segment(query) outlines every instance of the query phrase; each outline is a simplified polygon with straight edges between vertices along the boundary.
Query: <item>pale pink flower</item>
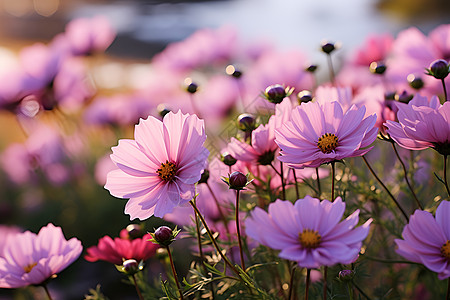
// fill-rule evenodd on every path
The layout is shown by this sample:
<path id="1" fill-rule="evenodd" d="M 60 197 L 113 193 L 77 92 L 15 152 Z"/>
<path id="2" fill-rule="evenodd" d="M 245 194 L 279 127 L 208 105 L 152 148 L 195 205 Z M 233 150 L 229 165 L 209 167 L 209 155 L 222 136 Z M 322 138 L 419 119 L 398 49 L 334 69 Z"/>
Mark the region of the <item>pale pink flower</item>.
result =
<path id="1" fill-rule="evenodd" d="M 402 234 L 403 239 L 396 239 L 395 241 L 398 247 L 396 252 L 410 261 L 420 263 L 424 265 L 432 271 L 438 273 L 438 278 L 442 280 L 450 277 L 450 202 L 445 200 L 437 207 L 435 219 L 430 212 L 420 210 L 416 210 L 409 220 L 409 224 L 404 227 Z"/>
<path id="2" fill-rule="evenodd" d="M 311 167 L 317 167 L 322 164 L 339 160 L 349 157 L 362 156 L 372 148 L 368 146 L 376 139 L 378 131 L 374 125 L 377 117 L 373 115 L 364 118 L 366 110 L 364 106 L 359 108 L 352 106 L 344 113 L 340 104 L 335 101 L 325 105 L 315 102 L 304 103 L 293 110 L 290 120 L 280 129 L 276 131 L 276 142 L 279 146 L 281 150 L 281 155 L 277 158 L 283 162 L 294 168 Z"/>
<path id="3" fill-rule="evenodd" d="M 297 262 L 300 267 L 311 268 L 317 268 L 321 266 L 331 266 L 338 263 L 348 264 L 354 262 L 357 258 L 362 245 L 362 241 L 367 237 L 372 219 L 356 229 L 359 218 L 359 209 L 341 222 L 345 209 L 345 204 L 339 196 L 333 203 L 327 200 L 321 200 L 307 196 L 298 200 L 293 204 L 289 201 L 278 200 L 270 204 L 267 212 L 257 206 L 245 223 L 247 235 L 262 244 L 273 249 L 281 250 L 279 257 Z"/>
<path id="4" fill-rule="evenodd" d="M 388 120 L 385 124 L 387 131 L 393 140 L 397 142 L 401 147 L 412 150 L 420 150 L 428 148 L 432 148 L 443 154 L 450 154 L 450 102 L 445 102 L 442 106 L 435 95 L 429 100 L 425 97 L 417 95 L 407 104 L 397 103 L 398 110 L 397 114 L 398 122 Z"/>
<path id="5" fill-rule="evenodd" d="M 38 234 L 33 233 L 29 231 L 10 236 L 0 259 L 0 288 L 17 288 L 32 285 L 38 285 L 60 272 L 74 262 L 80 256 L 82 249 L 81 243 L 77 238 L 73 238 L 66 240 L 60 227 L 56 227 L 50 223 L 46 226 L 41 228 Z"/>
<path id="6" fill-rule="evenodd" d="M 114 197 L 130 198 L 125 207 L 125 213 L 130 215 L 131 219 L 138 218 L 142 220 L 154 215 L 158 217 L 162 217 L 173 210 L 176 206 L 184 204 L 194 197 L 194 185 L 200 179 L 201 173 L 205 166 L 209 152 L 203 145 L 206 139 L 203 120 L 198 119 L 196 115 L 182 114 L 180 110 L 176 113 L 169 112 L 162 121 L 150 116 L 145 120 L 141 119 L 139 123 L 135 128 L 135 140 L 125 139 L 119 141 L 119 145 L 112 148 L 113 152 L 111 158 L 118 168 L 108 173 L 106 187 Z"/>

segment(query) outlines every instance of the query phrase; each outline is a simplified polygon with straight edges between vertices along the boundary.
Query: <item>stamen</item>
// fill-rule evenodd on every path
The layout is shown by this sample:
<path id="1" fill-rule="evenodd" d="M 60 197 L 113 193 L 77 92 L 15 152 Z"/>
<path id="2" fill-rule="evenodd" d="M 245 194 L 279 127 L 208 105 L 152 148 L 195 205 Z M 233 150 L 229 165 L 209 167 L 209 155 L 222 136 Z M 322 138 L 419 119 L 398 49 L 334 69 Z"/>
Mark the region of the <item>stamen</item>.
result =
<path id="1" fill-rule="evenodd" d="M 35 263 L 32 263 L 23 267 L 23 268 L 25 272 L 26 273 L 30 273 L 33 268 L 37 265 L 37 262 L 33 262 Z"/>
<path id="2" fill-rule="evenodd" d="M 161 166 L 157 171 L 158 175 L 162 180 L 167 181 L 172 181 L 176 175 L 177 169 L 177 168 L 175 164 L 176 163 L 170 162 L 166 160 L 166 162 L 161 164 Z"/>
<path id="3" fill-rule="evenodd" d="M 327 154 L 330 153 L 337 148 L 338 144 L 338 137 L 334 134 L 330 133 L 326 133 L 319 138 L 317 144 L 318 147 L 322 152 Z"/>
<path id="4" fill-rule="evenodd" d="M 446 240 L 448 241 L 442 246 L 440 250 L 443 257 L 448 258 L 446 259 L 450 261 L 450 240 Z"/>
<path id="5" fill-rule="evenodd" d="M 320 245 L 321 238 L 320 234 L 316 231 L 315 231 L 308 229 L 304 229 L 302 233 L 299 234 L 299 240 L 301 245 L 305 248 L 311 249 L 316 248 Z"/>

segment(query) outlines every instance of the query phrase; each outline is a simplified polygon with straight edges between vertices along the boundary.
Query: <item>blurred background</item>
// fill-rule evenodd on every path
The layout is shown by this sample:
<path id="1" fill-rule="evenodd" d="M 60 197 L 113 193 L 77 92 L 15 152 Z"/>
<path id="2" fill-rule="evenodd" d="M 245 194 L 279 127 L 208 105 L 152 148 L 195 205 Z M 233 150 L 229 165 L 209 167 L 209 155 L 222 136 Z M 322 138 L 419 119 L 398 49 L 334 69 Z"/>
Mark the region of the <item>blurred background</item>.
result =
<path id="1" fill-rule="evenodd" d="M 247 41 L 268 41 L 280 49 L 300 48 L 314 64 L 326 64 L 324 55 L 318 50 L 323 39 L 343 44 L 338 55 L 343 56 L 365 40 L 369 34 L 389 33 L 394 36 L 403 29 L 414 26 L 427 33 L 440 24 L 450 23 L 450 0 L 327 0 L 315 1 L 281 0 L 162 1 L 142 0 L 115 1 L 47 0 L 0 0 L 0 74 L 15 68 L 20 50 L 37 42 L 48 43 L 57 35 L 63 32 L 67 23 L 77 18 L 101 15 L 106 16 L 118 34 L 105 54 L 88 61 L 89 67 L 93 67 L 96 87 L 100 94 L 111 94 L 135 88 L 142 83 L 134 79 L 142 77 L 153 56 L 163 50 L 170 43 L 181 41 L 200 29 L 230 26 L 236 29 L 240 39 Z M 102 235 L 118 236 L 120 230 L 130 223 L 129 216 L 122 214 L 125 202 L 113 197 L 98 183 L 94 183 L 95 164 L 117 143 L 117 138 L 133 137 L 133 126 L 124 128 L 92 129 L 83 132 L 84 138 L 89 140 L 89 155 L 77 154 L 77 159 L 82 163 L 74 166 L 74 172 L 82 175 L 64 185 L 55 187 L 46 181 L 24 187 L 12 186 L 2 173 L 0 179 L 0 219 L 2 224 L 12 224 L 36 232 L 50 221 L 62 227 L 67 238 L 77 236 L 86 248 L 95 244 Z M 67 284 L 60 294 L 78 299 L 98 282 L 106 293 L 117 295 L 118 299 L 127 299 L 119 293 L 134 295 L 130 286 L 128 290 L 121 287 L 118 295 L 116 283 L 122 277 L 109 263 L 92 264 L 80 259 L 76 266 L 62 276 Z M 0 114 L 0 153 L 12 143 L 27 141 L 27 136 L 11 112 L 2 110 Z M 0 299 L 27 299 L 24 293 L 0 290 Z M 73 133 L 86 129 L 69 121 L 64 124 L 66 132 Z M 165 222 L 154 218 L 147 222 L 147 231 Z M 72 144 L 70 148 L 78 148 L 77 141 L 70 134 Z M 57 110 L 51 118 L 59 119 Z M 58 287 L 54 286 L 54 293 L 58 295 Z M 327 72 L 325 67 L 318 72 Z M 85 275 L 80 282 L 80 273 Z"/>

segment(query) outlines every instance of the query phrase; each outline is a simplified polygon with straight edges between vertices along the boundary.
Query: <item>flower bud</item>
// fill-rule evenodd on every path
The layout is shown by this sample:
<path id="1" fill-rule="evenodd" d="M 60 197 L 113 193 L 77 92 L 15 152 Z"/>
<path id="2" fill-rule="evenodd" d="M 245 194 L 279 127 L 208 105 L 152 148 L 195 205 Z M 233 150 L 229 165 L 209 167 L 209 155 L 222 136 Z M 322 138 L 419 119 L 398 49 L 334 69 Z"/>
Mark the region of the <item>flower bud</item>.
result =
<path id="1" fill-rule="evenodd" d="M 313 64 L 309 66 L 304 70 L 311 73 L 313 73 L 317 70 L 318 66 Z"/>
<path id="2" fill-rule="evenodd" d="M 236 67 L 232 65 L 228 65 L 226 68 L 226 74 L 238 79 L 239 78 L 242 76 L 242 72 L 239 70 L 235 68 Z"/>
<path id="3" fill-rule="evenodd" d="M 158 114 L 163 118 L 165 118 L 163 117 L 171 111 L 169 108 L 168 108 L 163 104 L 159 104 L 157 107 Z"/>
<path id="4" fill-rule="evenodd" d="M 186 91 L 192 94 L 196 93 L 198 89 L 198 85 L 192 82 L 193 83 L 188 84 L 186 88 Z"/>
<path id="5" fill-rule="evenodd" d="M 400 94 L 396 93 L 394 99 L 397 101 L 404 103 L 406 103 L 406 104 L 413 99 L 414 95 L 406 93 L 408 92 L 406 91 L 404 91 Z"/>
<path id="6" fill-rule="evenodd" d="M 338 279 L 341 281 L 351 281 L 353 278 L 355 274 L 356 273 L 352 270 L 341 270 L 338 275 Z"/>
<path id="7" fill-rule="evenodd" d="M 171 242 L 173 233 L 172 229 L 166 226 L 161 226 L 155 231 L 154 235 L 155 240 L 164 245 L 165 244 L 167 244 L 167 242 Z"/>
<path id="8" fill-rule="evenodd" d="M 145 234 L 145 232 L 140 225 L 136 224 L 129 224 L 126 228 L 126 238 L 132 240 L 138 238 L 142 238 Z"/>
<path id="9" fill-rule="evenodd" d="M 254 116 L 250 114 L 246 113 L 239 115 L 237 120 L 239 129 L 245 132 L 250 132 L 256 129 L 256 120 Z"/>
<path id="10" fill-rule="evenodd" d="M 371 73 L 381 75 L 385 73 L 386 69 L 387 68 L 385 64 L 381 62 L 372 62 L 369 67 Z"/>
<path id="11" fill-rule="evenodd" d="M 124 273 L 131 275 L 137 273 L 139 270 L 140 272 L 139 263 L 134 259 L 127 259 L 129 260 L 125 260 L 122 265 Z"/>
<path id="12" fill-rule="evenodd" d="M 236 171 L 232 173 L 226 179 L 225 176 L 222 180 L 229 185 L 229 189 L 241 190 L 245 188 L 251 181 L 248 180 L 248 175 L 244 175 L 244 174 L 238 171 Z"/>
<path id="13" fill-rule="evenodd" d="M 321 49 L 323 53 L 329 54 L 331 53 L 338 48 L 336 44 L 326 41 L 322 41 L 321 45 Z"/>
<path id="14" fill-rule="evenodd" d="M 426 74 L 434 77 L 437 79 L 442 79 L 446 78 L 449 73 L 449 65 L 446 60 L 440 59 L 436 60 L 431 63 L 429 69 L 426 69 L 427 73 Z"/>
<path id="15" fill-rule="evenodd" d="M 265 99 L 267 99 L 269 102 L 277 104 L 282 102 L 284 98 L 290 96 L 292 93 L 294 89 L 289 87 L 285 88 L 285 87 L 279 84 L 274 84 L 276 85 L 271 85 L 266 88 L 263 95 Z"/>
<path id="16" fill-rule="evenodd" d="M 297 94 L 297 99 L 299 104 L 304 103 L 306 103 L 312 101 L 313 97 L 312 98 L 312 93 L 308 90 L 303 90 Z"/>
<path id="17" fill-rule="evenodd" d="M 204 169 L 201 175 L 201 177 L 199 181 L 198 180 L 198 184 L 205 183 L 207 183 L 208 180 L 210 175 L 209 170 L 205 169 Z"/>
<path id="18" fill-rule="evenodd" d="M 234 165 L 237 161 L 232 155 L 227 152 L 225 152 L 221 154 L 221 160 L 225 165 L 230 166 L 230 167 Z"/>
<path id="19" fill-rule="evenodd" d="M 424 87 L 424 82 L 421 78 L 414 75 L 414 74 L 410 74 L 407 76 L 407 80 L 410 86 L 415 89 L 418 90 Z"/>
<path id="20" fill-rule="evenodd" d="M 386 92 L 384 95 L 385 100 L 395 100 L 396 93 L 394 92 Z"/>

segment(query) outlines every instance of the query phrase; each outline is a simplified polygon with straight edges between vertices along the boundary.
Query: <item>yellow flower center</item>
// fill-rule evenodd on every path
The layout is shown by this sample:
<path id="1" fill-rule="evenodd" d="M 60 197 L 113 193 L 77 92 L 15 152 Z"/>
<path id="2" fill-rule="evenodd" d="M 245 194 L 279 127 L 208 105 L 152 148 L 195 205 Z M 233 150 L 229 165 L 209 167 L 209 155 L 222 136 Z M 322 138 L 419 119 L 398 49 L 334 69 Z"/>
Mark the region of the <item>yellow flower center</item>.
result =
<path id="1" fill-rule="evenodd" d="M 338 138 L 335 134 L 327 133 L 326 133 L 319 138 L 317 144 L 318 147 L 322 152 L 327 154 L 333 152 L 331 151 L 335 150 L 338 145 Z"/>
<path id="2" fill-rule="evenodd" d="M 450 261 L 450 240 L 446 240 L 448 241 L 442 246 L 440 250 L 443 257 L 444 257 L 448 260 Z"/>
<path id="3" fill-rule="evenodd" d="M 167 181 L 172 181 L 176 175 L 177 169 L 176 165 L 172 162 L 170 162 L 166 160 L 166 162 L 161 164 L 161 166 L 157 171 L 158 175 L 162 180 Z"/>
<path id="4" fill-rule="evenodd" d="M 31 272 L 31 271 L 37 264 L 37 262 L 35 262 L 30 264 L 29 264 L 23 267 L 23 268 L 26 274 L 27 273 Z"/>
<path id="5" fill-rule="evenodd" d="M 312 248 L 317 248 L 319 245 L 321 240 L 321 236 L 319 235 L 317 231 L 315 231 L 308 229 L 304 229 L 302 233 L 299 234 L 299 240 L 301 245 L 305 248 L 314 249 Z"/>

